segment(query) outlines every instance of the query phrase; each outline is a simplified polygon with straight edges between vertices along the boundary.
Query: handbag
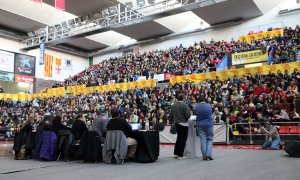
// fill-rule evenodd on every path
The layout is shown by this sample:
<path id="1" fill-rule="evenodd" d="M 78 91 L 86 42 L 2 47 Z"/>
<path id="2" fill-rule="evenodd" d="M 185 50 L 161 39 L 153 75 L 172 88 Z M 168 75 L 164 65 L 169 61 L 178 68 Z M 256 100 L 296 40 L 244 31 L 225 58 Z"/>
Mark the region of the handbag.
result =
<path id="1" fill-rule="evenodd" d="M 170 131 L 171 134 L 176 134 L 177 132 L 176 127 L 174 122 L 171 126 Z"/>

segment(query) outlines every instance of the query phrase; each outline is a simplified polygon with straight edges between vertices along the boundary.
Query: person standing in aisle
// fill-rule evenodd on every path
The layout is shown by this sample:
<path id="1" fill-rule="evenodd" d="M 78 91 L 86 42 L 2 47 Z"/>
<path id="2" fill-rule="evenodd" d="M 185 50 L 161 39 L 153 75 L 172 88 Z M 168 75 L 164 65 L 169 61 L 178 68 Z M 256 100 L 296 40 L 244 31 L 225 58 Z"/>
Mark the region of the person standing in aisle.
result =
<path id="1" fill-rule="evenodd" d="M 199 100 L 200 103 L 195 107 L 196 122 L 197 130 L 198 135 L 199 135 L 201 147 L 201 151 L 203 156 L 203 160 L 213 160 L 212 156 L 213 142 L 214 133 L 213 128 L 212 108 L 210 104 L 206 103 L 203 95 L 200 95 Z"/>
<path id="2" fill-rule="evenodd" d="M 190 118 L 191 114 L 190 110 L 187 104 L 184 103 L 185 95 L 183 94 L 179 94 L 178 97 L 178 102 L 177 102 L 172 106 L 170 115 L 170 119 L 174 119 L 174 121 L 177 133 L 177 137 L 175 146 L 174 150 L 174 154 L 175 156 L 178 160 L 185 159 L 185 157 L 183 157 L 184 150 L 185 148 L 186 142 L 188 135 L 188 119 Z"/>

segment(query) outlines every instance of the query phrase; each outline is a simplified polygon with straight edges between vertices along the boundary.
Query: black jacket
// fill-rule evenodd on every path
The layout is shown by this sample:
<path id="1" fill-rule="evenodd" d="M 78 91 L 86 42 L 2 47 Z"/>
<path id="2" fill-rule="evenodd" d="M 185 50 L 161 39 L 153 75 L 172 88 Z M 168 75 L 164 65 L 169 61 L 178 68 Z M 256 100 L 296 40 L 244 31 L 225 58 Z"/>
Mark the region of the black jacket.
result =
<path id="1" fill-rule="evenodd" d="M 82 137 L 79 149 L 79 153 L 83 156 L 85 161 L 90 162 L 97 162 L 101 161 L 101 153 L 102 155 L 101 147 L 100 138 L 97 132 L 95 131 L 85 131 Z"/>
<path id="2" fill-rule="evenodd" d="M 88 131 L 88 130 L 85 124 L 82 120 L 75 120 L 72 126 L 72 127 L 71 131 L 75 138 L 75 140 L 80 140 L 82 137 L 84 132 L 87 131 Z"/>
<path id="3" fill-rule="evenodd" d="M 126 120 L 119 118 L 115 118 L 110 120 L 109 121 L 107 125 L 107 131 L 112 130 L 121 130 L 124 134 L 127 138 L 128 137 L 128 133 L 133 130 L 132 129 L 132 128 Z"/>

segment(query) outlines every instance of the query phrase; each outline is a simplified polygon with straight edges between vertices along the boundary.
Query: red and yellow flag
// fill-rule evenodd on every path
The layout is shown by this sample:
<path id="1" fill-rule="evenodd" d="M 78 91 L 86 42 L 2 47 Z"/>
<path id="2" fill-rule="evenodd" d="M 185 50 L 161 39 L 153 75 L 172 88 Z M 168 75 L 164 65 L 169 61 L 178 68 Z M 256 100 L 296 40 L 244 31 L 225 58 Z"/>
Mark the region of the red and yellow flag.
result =
<path id="1" fill-rule="evenodd" d="M 53 74 L 53 61 L 54 57 L 50 55 L 46 54 L 45 55 L 44 73 L 44 77 L 48 77 L 52 78 Z"/>

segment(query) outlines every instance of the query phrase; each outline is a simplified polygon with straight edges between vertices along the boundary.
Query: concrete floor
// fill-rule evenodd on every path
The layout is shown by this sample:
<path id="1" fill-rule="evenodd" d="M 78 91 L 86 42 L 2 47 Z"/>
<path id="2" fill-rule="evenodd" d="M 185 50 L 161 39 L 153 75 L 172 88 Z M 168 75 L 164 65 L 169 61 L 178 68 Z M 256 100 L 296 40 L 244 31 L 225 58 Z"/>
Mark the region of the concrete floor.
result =
<path id="1" fill-rule="evenodd" d="M 123 165 L 106 165 L 102 163 L 96 164 L 82 164 L 78 162 L 44 162 L 32 160 L 23 160 L 18 161 L 8 158 L 0 158 L 0 180 L 95 180 L 149 180 L 211 180 L 228 180 L 285 180 L 300 180 L 300 158 L 289 158 L 284 151 L 274 151 L 268 150 L 264 151 L 258 150 L 222 149 L 215 149 L 214 152 L 215 161 L 203 161 L 199 159 L 177 160 L 172 157 L 173 148 L 162 148 L 158 162 L 146 164 L 136 163 L 126 163 Z"/>

